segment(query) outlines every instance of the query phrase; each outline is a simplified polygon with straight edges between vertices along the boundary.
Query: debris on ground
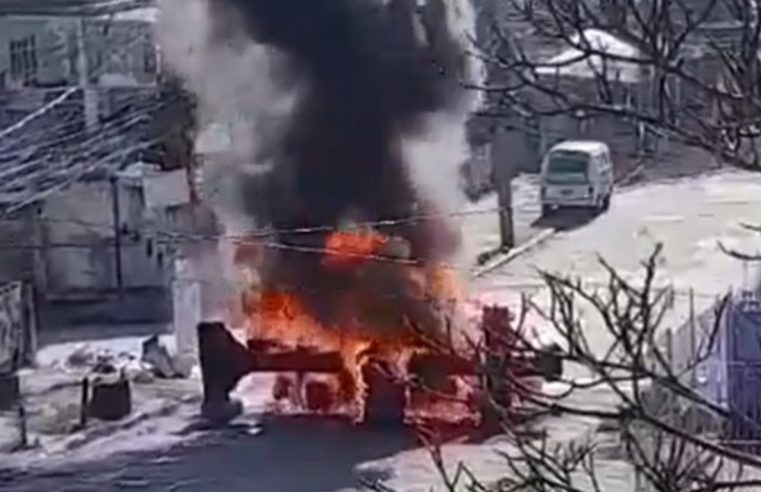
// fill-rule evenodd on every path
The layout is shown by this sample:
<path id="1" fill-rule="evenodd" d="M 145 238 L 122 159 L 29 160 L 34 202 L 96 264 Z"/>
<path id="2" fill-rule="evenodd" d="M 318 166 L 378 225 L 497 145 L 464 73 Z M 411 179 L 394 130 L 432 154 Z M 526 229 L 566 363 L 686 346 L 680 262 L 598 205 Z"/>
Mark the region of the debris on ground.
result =
<path id="1" fill-rule="evenodd" d="M 166 346 L 162 344 L 158 336 L 155 335 L 143 342 L 141 361 L 151 366 L 156 377 L 168 379 L 180 378 L 184 378 L 188 377 L 192 368 L 182 362 L 179 358 L 172 356 Z"/>
<path id="2" fill-rule="evenodd" d="M 91 349 L 89 345 L 83 345 L 74 350 L 66 360 L 66 366 L 73 368 L 77 368 L 90 367 L 94 365 L 97 357 L 95 352 Z"/>
<path id="3" fill-rule="evenodd" d="M 21 441 L 19 419 L 14 410 L 0 413 L 0 461 L 38 459 L 50 460 L 54 456 L 70 456 L 74 450 L 85 456 L 90 448 L 106 446 L 118 449 L 128 444 L 118 436 L 143 432 L 145 440 L 153 442 L 154 435 L 142 428 L 166 427 L 178 431 L 197 415 L 201 397 L 201 385 L 198 378 L 189 377 L 190 371 L 184 371 L 181 361 L 167 350 L 162 339 L 128 338 L 102 342 L 50 346 L 37 366 L 19 371 L 22 401 L 25 410 L 29 447 L 19 447 Z M 159 347 L 158 358 L 143 360 L 141 349 L 149 340 L 148 347 Z M 160 370 L 166 370 L 171 380 L 156 373 L 162 362 L 166 364 Z"/>

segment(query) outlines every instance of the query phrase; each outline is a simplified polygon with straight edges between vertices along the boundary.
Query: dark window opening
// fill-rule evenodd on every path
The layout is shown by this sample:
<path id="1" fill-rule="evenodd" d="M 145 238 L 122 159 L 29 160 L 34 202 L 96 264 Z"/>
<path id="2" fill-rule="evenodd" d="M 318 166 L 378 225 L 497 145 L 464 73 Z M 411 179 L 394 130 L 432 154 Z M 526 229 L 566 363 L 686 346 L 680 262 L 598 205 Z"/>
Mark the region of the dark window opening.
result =
<path id="1" fill-rule="evenodd" d="M 39 61 L 37 55 L 36 37 L 33 35 L 27 37 L 10 41 L 10 79 L 23 82 L 25 84 L 32 84 L 36 82 Z"/>
<path id="2" fill-rule="evenodd" d="M 550 153 L 547 169 L 547 182 L 560 184 L 583 183 L 587 181 L 588 173 L 589 156 L 583 153 L 564 151 L 558 151 Z"/>

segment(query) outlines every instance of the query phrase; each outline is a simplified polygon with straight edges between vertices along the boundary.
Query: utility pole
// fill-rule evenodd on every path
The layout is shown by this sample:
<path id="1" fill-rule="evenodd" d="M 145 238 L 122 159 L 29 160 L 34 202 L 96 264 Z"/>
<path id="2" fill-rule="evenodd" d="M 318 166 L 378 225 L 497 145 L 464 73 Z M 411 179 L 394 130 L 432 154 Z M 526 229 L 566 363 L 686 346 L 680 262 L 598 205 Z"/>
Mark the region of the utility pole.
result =
<path id="1" fill-rule="evenodd" d="M 86 18 L 81 16 L 78 20 L 78 31 L 77 35 L 78 49 L 78 72 L 79 84 L 83 94 L 84 116 L 87 133 L 93 132 L 98 124 L 98 94 L 96 89 L 90 83 L 90 67 L 88 61 L 88 53 L 87 49 L 88 45 L 86 35 Z"/>
<path id="2" fill-rule="evenodd" d="M 697 388 L 698 381 L 697 380 L 697 364 L 698 362 L 696 324 L 697 322 L 695 310 L 695 293 L 693 288 L 690 288 L 689 293 L 689 317 L 690 339 L 690 366 L 691 390 Z"/>
<path id="3" fill-rule="evenodd" d="M 498 128 L 490 147 L 490 160 L 495 179 L 495 184 L 498 197 L 500 236 L 500 247 L 508 249 L 515 247 L 515 239 L 513 217 L 512 194 L 511 183 L 514 176 L 514 162 L 510 157 L 509 141 L 504 129 Z"/>
<path id="4" fill-rule="evenodd" d="M 118 178 L 113 174 L 110 179 L 112 202 L 112 212 L 114 243 L 114 264 L 117 291 L 121 294 L 123 290 L 122 246 L 121 210 L 120 206 Z"/>

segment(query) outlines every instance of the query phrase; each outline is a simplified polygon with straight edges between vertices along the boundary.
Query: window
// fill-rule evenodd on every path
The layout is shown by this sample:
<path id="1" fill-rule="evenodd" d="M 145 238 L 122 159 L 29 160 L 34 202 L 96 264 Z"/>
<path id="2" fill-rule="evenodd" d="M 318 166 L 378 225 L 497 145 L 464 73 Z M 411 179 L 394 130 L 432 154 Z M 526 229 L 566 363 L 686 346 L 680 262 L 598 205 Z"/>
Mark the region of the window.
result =
<path id="1" fill-rule="evenodd" d="M 588 166 L 589 158 L 588 154 L 576 152 L 561 151 L 557 151 L 550 154 L 547 170 L 547 182 L 553 184 L 560 184 L 583 183 L 587 181 Z"/>
<path id="2" fill-rule="evenodd" d="M 21 81 L 26 84 L 35 82 L 38 68 L 36 37 L 32 35 L 27 37 L 10 41 L 10 76 L 11 80 Z"/>

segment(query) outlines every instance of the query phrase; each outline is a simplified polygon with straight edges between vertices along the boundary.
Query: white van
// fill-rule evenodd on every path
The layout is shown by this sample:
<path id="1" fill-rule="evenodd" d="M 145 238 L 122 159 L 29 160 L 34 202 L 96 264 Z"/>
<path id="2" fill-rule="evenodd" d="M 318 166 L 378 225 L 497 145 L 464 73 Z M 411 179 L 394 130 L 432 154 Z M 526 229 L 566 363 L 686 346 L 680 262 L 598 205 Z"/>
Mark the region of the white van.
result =
<path id="1" fill-rule="evenodd" d="M 541 202 L 543 216 L 554 209 L 564 207 L 586 207 L 602 210 L 608 208 L 613 190 L 613 165 L 607 144 L 595 141 L 564 141 L 553 146 L 544 157 L 541 167 Z"/>

